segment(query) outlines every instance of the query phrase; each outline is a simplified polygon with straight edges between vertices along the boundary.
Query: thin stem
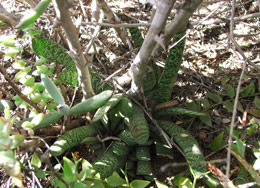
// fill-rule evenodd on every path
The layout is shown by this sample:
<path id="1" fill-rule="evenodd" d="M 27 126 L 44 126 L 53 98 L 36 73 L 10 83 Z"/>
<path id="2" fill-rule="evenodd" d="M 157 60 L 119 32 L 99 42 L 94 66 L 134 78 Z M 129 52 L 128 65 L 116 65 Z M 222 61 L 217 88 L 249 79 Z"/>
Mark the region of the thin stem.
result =
<path id="1" fill-rule="evenodd" d="M 3 75 L 5 79 L 16 93 L 18 96 L 30 106 L 35 109 L 37 109 L 35 110 L 39 113 L 42 113 L 43 111 L 35 104 L 24 95 L 16 85 L 14 82 L 13 84 L 13 82 L 8 75 L 8 74 L 2 66 L 0 64 L 0 73 L 2 73 L 2 75 Z"/>
<path id="2" fill-rule="evenodd" d="M 241 72 L 237 88 L 236 93 L 233 112 L 232 117 L 230 130 L 228 142 L 227 160 L 226 175 L 224 187 L 227 188 L 228 186 L 228 182 L 230 170 L 231 162 L 231 152 L 232 140 L 235 123 L 237 108 L 239 96 L 240 91 L 243 77 L 245 71 L 246 65 L 246 60 L 242 57 L 244 62 L 243 65 L 242 72 Z M 230 40 L 236 47 L 236 42 L 234 39 L 234 21 L 235 9 L 235 5 L 236 1 L 234 0 L 232 0 L 232 8 L 230 26 Z"/>

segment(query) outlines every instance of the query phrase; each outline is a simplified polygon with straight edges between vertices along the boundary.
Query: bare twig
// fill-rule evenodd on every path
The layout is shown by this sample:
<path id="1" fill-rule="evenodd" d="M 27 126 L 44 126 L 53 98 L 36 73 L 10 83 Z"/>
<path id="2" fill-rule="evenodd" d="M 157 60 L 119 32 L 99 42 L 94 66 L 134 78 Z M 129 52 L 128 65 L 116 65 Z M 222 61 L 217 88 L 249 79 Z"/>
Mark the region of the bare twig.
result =
<path id="1" fill-rule="evenodd" d="M 231 180 L 230 180 L 226 178 L 224 173 L 218 168 L 212 164 L 210 163 L 208 163 L 208 168 L 218 179 L 223 186 L 224 184 L 224 187 L 229 188 L 236 188 Z"/>
<path id="2" fill-rule="evenodd" d="M 167 102 L 156 105 L 153 110 L 154 112 L 159 111 L 163 109 L 172 107 L 178 105 L 178 101 L 176 100 L 170 100 L 172 101 L 167 101 Z"/>
<path id="3" fill-rule="evenodd" d="M 83 0 L 79 0 L 80 7 L 83 14 L 84 18 L 87 18 L 87 15 L 85 10 L 84 5 L 82 1 Z"/>
<path id="4" fill-rule="evenodd" d="M 124 28 L 139 27 L 150 27 L 151 24 L 149 23 L 134 23 L 130 24 L 126 23 L 120 23 L 116 24 L 112 23 L 107 23 L 91 22 L 82 22 L 81 25 L 88 25 L 99 26 L 97 25 L 105 27 Z"/>
<path id="5" fill-rule="evenodd" d="M 122 23 L 121 22 L 121 21 L 114 13 L 104 0 L 96 0 L 97 2 L 97 4 L 109 21 L 110 22 L 116 24 Z M 124 28 L 115 28 L 115 29 L 118 34 L 118 35 L 124 44 L 128 45 L 130 49 L 133 49 L 132 45 L 130 41 Z"/>
<path id="6" fill-rule="evenodd" d="M 97 25 L 91 37 L 91 39 L 86 48 L 85 53 L 87 54 L 89 51 L 94 42 L 98 36 L 100 32 L 101 26 L 99 25 Z M 102 23 L 103 22 L 104 14 L 101 14 L 99 19 L 99 23 Z"/>
<path id="7" fill-rule="evenodd" d="M 35 109 L 37 109 L 35 110 L 39 113 L 43 112 L 40 108 L 25 96 L 16 85 L 14 82 L 13 84 L 13 82 L 8 75 L 8 74 L 2 66 L 0 64 L 0 71 L 4 77 L 5 79 L 16 93 L 16 94 L 30 106 Z"/>
<path id="8" fill-rule="evenodd" d="M 236 95 L 234 103 L 234 107 L 232 117 L 230 130 L 228 142 L 227 161 L 226 174 L 225 183 L 224 187 L 227 188 L 228 186 L 228 182 L 230 170 L 231 162 L 231 149 L 233 137 L 233 133 L 234 129 L 236 116 L 237 108 L 239 97 L 242 81 L 246 66 L 246 60 L 243 58 L 242 60 L 244 61 L 243 66 L 241 73 L 236 91 Z M 230 37 L 231 41 L 235 41 L 234 38 L 234 24 L 235 6 L 235 0 L 232 0 L 232 8 L 230 26 Z M 239 57 L 241 57 L 240 55 Z"/>
<path id="9" fill-rule="evenodd" d="M 260 15 L 260 13 L 254 13 L 250 14 L 237 17 L 234 17 L 234 22 L 242 21 L 250 19 L 259 17 Z M 216 24 L 222 23 L 226 23 L 230 22 L 230 20 L 226 18 L 222 18 L 218 17 L 217 18 L 218 19 L 215 19 L 211 21 L 205 21 L 205 19 L 202 23 L 203 25 Z M 195 15 L 201 17 L 207 16 L 205 15 Z M 208 18 L 215 18 L 217 17 L 216 16 L 211 16 Z M 196 24 L 193 21 L 192 25 Z"/>

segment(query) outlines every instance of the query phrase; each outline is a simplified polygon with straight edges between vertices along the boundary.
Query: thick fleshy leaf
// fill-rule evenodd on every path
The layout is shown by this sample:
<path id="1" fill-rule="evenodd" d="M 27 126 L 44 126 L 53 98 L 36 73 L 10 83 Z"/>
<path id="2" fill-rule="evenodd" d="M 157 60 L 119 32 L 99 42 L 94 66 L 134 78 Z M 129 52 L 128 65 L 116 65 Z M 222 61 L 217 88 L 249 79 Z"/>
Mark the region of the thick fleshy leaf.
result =
<path id="1" fill-rule="evenodd" d="M 11 167 L 6 167 L 6 170 L 9 176 L 11 176 L 13 183 L 18 187 L 23 187 L 23 183 L 22 179 L 21 170 L 20 163 L 17 161 L 15 161 L 14 165 L 10 168 Z"/>
<path id="2" fill-rule="evenodd" d="M 206 95 L 212 100 L 216 103 L 218 103 L 222 102 L 222 97 L 219 95 L 214 93 L 208 92 Z"/>
<path id="3" fill-rule="evenodd" d="M 193 188 L 193 186 L 191 180 L 187 177 L 181 177 L 179 180 L 179 187 L 185 188 L 183 187 L 188 188 Z"/>
<path id="4" fill-rule="evenodd" d="M 50 95 L 54 100 L 56 102 L 61 105 L 64 105 L 65 104 L 64 99 L 62 95 L 56 86 L 49 77 L 43 74 L 41 76 L 42 84 L 43 84 Z"/>
<path id="5" fill-rule="evenodd" d="M 76 177 L 75 176 L 75 165 L 71 160 L 66 157 L 63 157 L 64 166 L 63 164 L 64 170 L 64 175 L 65 179 L 69 182 L 73 182 L 74 181 Z"/>
<path id="6" fill-rule="evenodd" d="M 130 184 L 131 188 L 145 188 L 149 183 L 150 185 L 150 182 L 145 180 L 133 180 Z"/>
<path id="7" fill-rule="evenodd" d="M 34 152 L 32 156 L 31 163 L 31 165 L 37 168 L 40 168 L 41 166 L 41 161 L 36 152 Z"/>
<path id="8" fill-rule="evenodd" d="M 93 177 L 94 173 L 95 175 L 95 170 L 93 168 L 92 164 L 90 164 L 87 160 L 83 159 L 82 164 L 82 170 L 79 174 L 79 178 L 82 182 L 83 181 L 87 178 L 89 178 Z"/>
<path id="9" fill-rule="evenodd" d="M 12 139 L 12 144 L 10 148 L 11 149 L 15 149 L 16 148 L 21 144 L 22 144 L 25 138 L 25 136 L 23 135 L 13 135 L 9 137 Z"/>
<path id="10" fill-rule="evenodd" d="M 168 186 L 164 183 L 161 182 L 157 180 L 155 180 L 156 186 L 159 188 L 168 188 Z"/>
<path id="11" fill-rule="evenodd" d="M 235 139 L 237 143 L 236 142 L 237 149 L 242 157 L 244 158 L 245 156 L 245 147 L 244 142 L 246 141 L 243 141 L 237 137 L 235 135 L 234 137 Z"/>
<path id="12" fill-rule="evenodd" d="M 224 133 L 225 132 L 221 132 L 217 137 L 215 137 L 213 141 L 212 140 L 208 146 L 208 148 L 209 148 L 214 152 L 216 152 L 222 148 L 226 143 L 227 142 L 223 139 Z"/>
<path id="13" fill-rule="evenodd" d="M 212 126 L 212 121 L 211 117 L 209 113 L 205 113 L 205 115 L 201 116 L 199 116 L 200 120 L 205 124 L 209 126 Z"/>
<path id="14" fill-rule="evenodd" d="M 255 107 L 258 109 L 260 109 L 260 98 L 256 97 L 255 96 L 254 103 Z"/>
<path id="15" fill-rule="evenodd" d="M 106 179 L 106 181 L 109 186 L 116 187 L 121 186 L 127 183 L 126 182 L 123 178 L 122 178 L 119 176 L 117 172 L 115 172 L 111 175 L 113 176 L 111 176 Z"/>
<path id="16" fill-rule="evenodd" d="M 232 88 L 234 87 L 229 84 L 228 83 L 225 87 L 225 90 L 229 98 L 231 98 L 231 99 L 235 97 L 236 92 L 234 88 Z"/>

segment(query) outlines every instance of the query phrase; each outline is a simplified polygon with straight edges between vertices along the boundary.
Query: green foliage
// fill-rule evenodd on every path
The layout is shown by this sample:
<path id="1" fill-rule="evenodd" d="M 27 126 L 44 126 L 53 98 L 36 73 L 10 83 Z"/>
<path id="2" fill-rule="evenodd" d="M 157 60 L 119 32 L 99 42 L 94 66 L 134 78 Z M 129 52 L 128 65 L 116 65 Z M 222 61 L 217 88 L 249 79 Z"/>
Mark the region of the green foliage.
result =
<path id="1" fill-rule="evenodd" d="M 139 175 L 152 175 L 152 168 L 150 159 L 149 161 L 139 161 L 141 160 L 137 161 L 137 167 L 136 174 Z"/>
<path id="2" fill-rule="evenodd" d="M 144 40 L 140 31 L 137 27 L 131 27 L 133 28 L 129 28 L 129 31 L 134 43 L 135 47 L 137 48 L 141 47 Z"/>
<path id="3" fill-rule="evenodd" d="M 10 113 L 9 108 L 5 108 L 5 115 L 4 117 L 0 117 L 0 156 L 1 160 L 0 163 L 0 167 L 4 166 L 8 174 L 12 179 L 14 184 L 19 187 L 22 187 L 23 185 L 22 177 L 21 172 L 21 167 L 19 162 L 17 159 L 15 152 L 16 148 L 21 144 L 22 144 L 25 137 L 22 135 L 11 135 L 12 126 L 16 119 L 16 117 L 10 117 Z"/>
<path id="4" fill-rule="evenodd" d="M 182 62 L 182 57 L 184 49 L 185 44 L 185 40 L 180 41 L 176 46 L 171 49 L 170 50 L 167 60 L 166 59 L 165 67 L 160 78 L 158 82 L 158 85 L 154 94 L 154 99 L 158 102 L 156 103 L 161 103 L 166 102 L 170 100 L 173 86 L 176 80 L 179 69 Z M 184 36 L 186 31 L 182 31 L 182 32 L 177 33 L 174 39 L 175 43 L 176 42 Z"/>
<path id="5" fill-rule="evenodd" d="M 208 146 L 208 148 L 210 148 L 213 152 L 217 152 L 218 151 L 225 145 L 226 145 L 226 141 L 223 139 L 224 135 L 224 132 L 221 132 L 218 136 L 213 139 Z"/>
<path id="6" fill-rule="evenodd" d="M 147 122 L 144 116 L 143 110 L 138 106 L 137 105 L 133 105 L 133 108 L 132 113 L 129 117 L 129 123 L 127 123 L 128 126 L 131 134 L 136 142 L 139 144 L 144 144 L 148 141 L 149 137 L 149 127 Z"/>
<path id="7" fill-rule="evenodd" d="M 183 151 L 185 155 L 186 159 L 189 164 L 190 170 L 196 180 L 197 179 L 199 178 L 207 172 L 206 165 L 207 164 L 195 164 L 200 162 L 205 161 L 202 153 L 200 150 L 199 145 L 195 139 L 190 135 L 190 133 L 179 126 L 167 121 L 158 121 L 159 124 L 168 135 L 173 138 Z"/>
<path id="8" fill-rule="evenodd" d="M 9 100 L 6 100 L 0 99 L 0 112 L 3 112 L 5 108 L 13 109 L 14 107 L 13 103 Z"/>
<path id="9" fill-rule="evenodd" d="M 36 20 L 40 17 L 47 8 L 49 4 L 52 1 L 50 0 L 41 0 L 35 8 L 30 13 L 26 15 L 16 27 L 16 28 L 21 29 L 27 29 L 33 25 Z"/>
<path id="10" fill-rule="evenodd" d="M 50 95 L 54 100 L 56 102 L 61 105 L 64 105 L 65 104 L 64 99 L 62 95 L 58 89 L 55 85 L 46 75 L 42 74 L 41 77 L 42 83 Z"/>
<path id="11" fill-rule="evenodd" d="M 72 71 L 76 71 L 76 67 L 74 62 L 67 52 L 62 46 L 55 42 L 49 39 L 41 37 L 37 37 L 35 35 L 32 39 L 32 48 L 35 53 L 40 56 L 46 58 L 51 61 L 53 61 L 57 63 L 63 64 L 67 69 Z"/>
<path id="12" fill-rule="evenodd" d="M 51 182 L 52 186 L 56 185 L 60 188 L 62 188 L 66 187 L 64 183 L 65 182 L 66 184 L 70 185 L 70 187 L 80 188 L 91 187 L 103 188 L 107 187 L 116 188 L 144 188 L 150 183 L 149 181 L 141 180 L 134 180 L 131 182 L 128 181 L 127 173 L 123 172 L 125 179 L 122 178 L 117 172 L 113 172 L 110 177 L 104 178 L 102 179 L 95 169 L 95 163 L 94 165 L 90 164 L 87 160 L 83 159 L 79 159 L 77 160 L 73 155 L 74 161 L 74 162 L 69 159 L 65 157 L 63 157 L 63 169 L 65 169 L 61 172 L 58 172 L 61 177 L 64 181 L 63 183 L 60 179 L 59 179 L 55 177 L 55 176 L 51 178 Z M 102 159 L 105 163 L 109 164 L 109 160 Z M 55 168 L 59 171 L 61 169 L 61 165 L 60 165 Z M 81 169 L 79 172 L 79 165 L 83 167 Z"/>
<path id="13" fill-rule="evenodd" d="M 93 165 L 94 169 L 100 174 L 102 180 L 112 175 L 114 171 L 118 171 L 121 168 L 123 168 L 126 158 L 126 156 L 119 156 L 114 153 L 112 149 L 113 148 L 109 148 Z"/>
<path id="14" fill-rule="evenodd" d="M 118 103 L 119 103 L 121 99 L 122 99 L 124 95 L 122 94 L 116 94 L 112 96 L 103 106 L 98 109 L 93 118 L 93 122 L 95 122 L 99 120 L 112 108 Z"/>
<path id="15" fill-rule="evenodd" d="M 206 114 L 199 112 L 193 111 L 182 108 L 174 107 L 170 107 L 172 108 L 166 108 L 157 112 L 154 113 L 154 117 L 158 118 L 162 118 L 166 116 L 181 115 L 199 116 L 203 116 Z"/>
<path id="16" fill-rule="evenodd" d="M 97 109 L 102 106 L 109 100 L 113 93 L 113 91 L 109 90 L 105 91 L 103 91 L 103 92 L 88 99 L 74 106 L 70 109 L 69 114 L 80 114 L 89 112 L 94 110 Z"/>
<path id="17" fill-rule="evenodd" d="M 78 77 L 78 76 L 76 68 L 74 61 L 67 52 L 67 50 L 57 43 L 51 40 L 46 38 L 38 37 L 34 36 L 32 39 L 32 48 L 34 52 L 38 55 L 47 59 L 63 65 L 68 69 L 63 71 L 58 75 L 59 80 L 60 80 L 65 83 L 74 86 L 79 86 Z M 94 72 L 91 68 L 89 68 L 91 79 L 92 86 L 95 93 L 99 93 L 105 90 L 112 89 L 107 83 L 102 83 L 102 80 L 98 74 Z"/>
<path id="18" fill-rule="evenodd" d="M 127 144 L 123 142 L 115 141 L 115 143 L 114 141 L 112 145 L 111 145 L 113 153 L 114 153 L 118 156 L 127 156 L 130 150 L 130 148 Z"/>
<path id="19" fill-rule="evenodd" d="M 85 138 L 95 136 L 98 134 L 94 125 L 86 125 L 74 129 L 67 132 L 56 140 L 54 144 L 50 147 L 50 151 L 53 155 L 58 156 L 62 154 L 68 149 L 81 143 Z"/>

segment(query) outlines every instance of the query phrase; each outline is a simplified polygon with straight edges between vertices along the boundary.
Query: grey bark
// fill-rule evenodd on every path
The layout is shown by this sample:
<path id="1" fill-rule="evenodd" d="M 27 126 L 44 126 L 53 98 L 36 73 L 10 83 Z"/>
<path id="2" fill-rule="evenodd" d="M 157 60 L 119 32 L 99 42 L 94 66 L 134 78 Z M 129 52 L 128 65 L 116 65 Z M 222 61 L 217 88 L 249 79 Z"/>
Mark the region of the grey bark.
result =
<path id="1" fill-rule="evenodd" d="M 186 29 L 189 21 L 189 19 L 197 8 L 201 4 L 202 0 L 186 0 L 179 8 L 179 10 L 176 16 L 170 23 L 166 25 L 164 39 L 165 46 L 168 46 L 169 43 L 176 33 L 182 30 Z M 153 56 L 155 57 L 159 54 L 160 54 L 162 49 L 160 45 L 158 44 L 157 44 L 153 51 Z"/>
<path id="2" fill-rule="evenodd" d="M 68 39 L 69 46 L 71 53 L 70 55 L 72 56 L 75 62 L 78 74 L 78 78 L 82 87 L 84 98 L 86 99 L 94 95 L 96 95 L 95 94 L 92 88 L 89 70 L 89 63 L 88 61 L 83 54 L 81 46 L 78 37 L 78 33 L 75 26 L 74 25 L 70 16 L 70 13 L 68 9 L 69 5 L 68 1 L 60 0 L 53 0 L 53 4 L 56 12 L 57 21 L 63 28 Z"/>
<path id="3" fill-rule="evenodd" d="M 148 61 L 150 56 L 153 56 L 155 59 L 161 52 L 169 43 L 176 33 L 186 28 L 188 24 L 189 19 L 193 13 L 198 7 L 203 0 L 186 0 L 179 8 L 179 10 L 175 18 L 170 23 L 166 25 L 165 29 L 161 18 L 163 14 L 167 17 L 165 14 L 169 11 L 167 8 L 160 7 L 160 8 L 157 7 L 156 13 L 153 20 L 150 28 L 143 44 L 137 56 L 131 66 L 131 67 L 127 73 L 117 79 L 118 84 L 122 86 L 123 85 L 127 84 L 132 80 L 130 93 L 135 94 L 139 94 L 141 90 L 143 83 L 144 76 L 146 75 Z M 157 31 L 164 31 L 163 37 L 158 36 L 159 32 Z M 156 26 L 158 21 L 161 25 L 160 30 Z M 148 1 L 157 3 L 159 1 L 153 0 Z M 160 1 L 159 6 L 162 5 Z M 156 33 L 154 28 L 156 28 Z M 156 38 L 158 39 L 156 42 Z"/>
<path id="4" fill-rule="evenodd" d="M 160 2 L 155 0 L 154 4 L 157 8 L 153 19 L 150 27 L 139 52 L 135 58 L 130 68 L 130 69 L 126 75 L 124 75 L 125 78 L 129 77 L 132 78 L 131 88 L 130 90 L 130 94 L 135 95 L 140 95 L 142 89 L 144 76 L 146 75 L 147 69 L 147 64 L 154 48 L 158 40 L 161 40 L 162 34 L 164 30 L 165 24 L 169 14 L 175 1 L 173 0 L 161 0 Z M 119 85 L 120 83 L 121 79 L 120 81 L 119 79 Z"/>
<path id="5" fill-rule="evenodd" d="M 14 27 L 18 24 L 20 19 L 17 17 L 8 12 L 2 5 L 1 3 L 0 5 L 0 20 L 2 20 L 4 22 L 9 24 Z"/>

